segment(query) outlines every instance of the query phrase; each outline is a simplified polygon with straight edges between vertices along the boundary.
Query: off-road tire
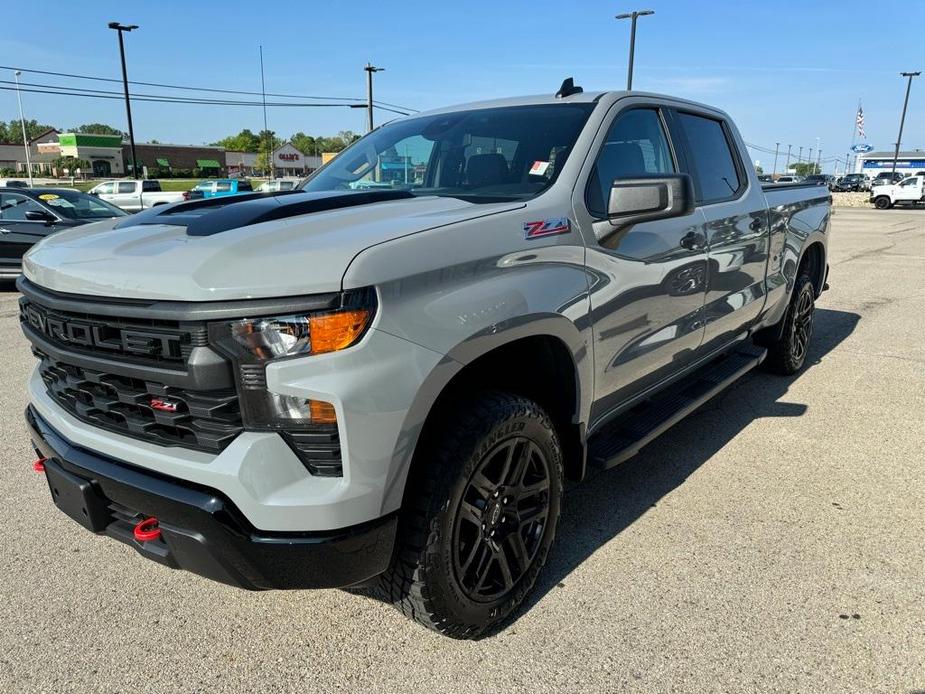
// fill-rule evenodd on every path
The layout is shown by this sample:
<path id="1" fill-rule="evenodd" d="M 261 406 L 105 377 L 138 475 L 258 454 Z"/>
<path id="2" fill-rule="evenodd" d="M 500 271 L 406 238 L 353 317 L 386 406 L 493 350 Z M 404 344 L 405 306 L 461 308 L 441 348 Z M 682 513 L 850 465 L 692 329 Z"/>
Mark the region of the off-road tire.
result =
<path id="1" fill-rule="evenodd" d="M 875 208 L 883 210 L 884 209 L 888 209 L 893 206 L 891 201 L 889 197 L 881 195 L 875 198 L 874 203 Z"/>
<path id="2" fill-rule="evenodd" d="M 377 580 L 376 593 L 409 617 L 430 629 L 454 638 L 475 638 L 497 627 L 519 606 L 534 584 L 543 567 L 554 538 L 560 510 L 563 474 L 562 450 L 551 419 L 534 401 L 508 393 L 489 391 L 459 402 L 449 409 L 426 435 L 411 471 L 400 517 L 396 548 L 390 568 Z M 475 475 L 495 463 L 499 452 L 519 444 L 535 476 L 542 469 L 548 470 L 548 496 L 542 499 L 548 506 L 543 526 L 522 526 L 516 509 L 505 530 L 512 543 L 517 541 L 510 529 L 517 526 L 516 535 L 526 532 L 534 554 L 517 580 L 507 589 L 513 563 L 509 567 L 500 589 L 505 592 L 495 599 L 474 600 L 459 576 L 459 551 L 454 543 L 465 520 L 470 533 L 486 533 L 484 521 L 481 530 L 473 529 L 491 513 L 463 519 L 464 499 L 484 477 Z M 520 456 L 514 452 L 502 456 L 509 461 Z M 491 542 L 487 539 L 473 541 L 469 547 Z M 500 571 L 497 557 L 487 561 Z M 522 478 L 521 488 L 528 488 Z M 519 500 L 512 503 L 519 510 Z M 534 444 L 531 450 L 524 441 Z M 507 462 L 505 471 L 514 464 Z"/>
<path id="3" fill-rule="evenodd" d="M 782 375 L 791 375 L 799 371 L 804 365 L 809 348 L 809 344 L 812 334 L 815 300 L 815 289 L 809 274 L 801 274 L 796 280 L 791 300 L 784 317 L 780 337 L 767 345 L 768 354 L 763 364 L 766 371 Z"/>

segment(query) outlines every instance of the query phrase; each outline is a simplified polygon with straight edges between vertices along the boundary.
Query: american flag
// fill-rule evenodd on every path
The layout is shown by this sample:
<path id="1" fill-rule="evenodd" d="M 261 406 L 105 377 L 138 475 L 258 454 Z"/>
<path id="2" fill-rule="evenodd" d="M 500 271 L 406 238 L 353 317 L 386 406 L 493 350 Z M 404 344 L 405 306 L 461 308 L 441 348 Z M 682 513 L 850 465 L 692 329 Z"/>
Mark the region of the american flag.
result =
<path id="1" fill-rule="evenodd" d="M 859 105 L 857 113 L 856 120 L 857 133 L 859 137 L 866 139 L 866 134 L 864 128 L 864 117 L 863 110 L 860 104 Z"/>

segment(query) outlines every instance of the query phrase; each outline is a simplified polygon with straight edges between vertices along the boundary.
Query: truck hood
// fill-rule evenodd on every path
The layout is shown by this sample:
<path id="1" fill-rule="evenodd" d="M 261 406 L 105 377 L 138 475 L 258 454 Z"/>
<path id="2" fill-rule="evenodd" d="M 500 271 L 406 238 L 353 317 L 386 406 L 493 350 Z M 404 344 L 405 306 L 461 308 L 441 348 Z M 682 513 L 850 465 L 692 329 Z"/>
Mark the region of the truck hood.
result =
<path id="1" fill-rule="evenodd" d="M 24 258 L 23 271 L 28 280 L 53 291 L 94 296 L 165 300 L 198 301 L 280 297 L 339 291 L 345 270 L 355 256 L 367 247 L 414 233 L 524 207 L 522 202 L 476 204 L 450 197 L 420 197 L 335 209 L 269 221 L 202 236 L 188 235 L 186 227 L 169 224 L 132 223 L 123 218 L 118 228 L 113 228 L 120 220 L 109 220 L 54 234 L 34 246 Z"/>

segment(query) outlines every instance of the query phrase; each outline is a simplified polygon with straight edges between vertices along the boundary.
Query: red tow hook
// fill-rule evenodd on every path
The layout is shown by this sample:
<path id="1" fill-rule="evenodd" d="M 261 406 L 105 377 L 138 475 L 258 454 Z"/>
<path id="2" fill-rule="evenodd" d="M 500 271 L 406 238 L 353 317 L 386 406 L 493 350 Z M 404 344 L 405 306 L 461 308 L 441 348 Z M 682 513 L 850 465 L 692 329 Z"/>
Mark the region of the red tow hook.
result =
<path id="1" fill-rule="evenodd" d="M 158 520 L 154 517 L 148 517 L 136 524 L 133 530 L 135 540 L 139 542 L 144 542 L 156 540 L 161 537 L 161 532 L 158 526 Z"/>
<path id="2" fill-rule="evenodd" d="M 41 457 L 32 462 L 32 466 L 33 470 L 38 473 L 43 473 L 45 470 L 45 463 L 47 458 Z"/>

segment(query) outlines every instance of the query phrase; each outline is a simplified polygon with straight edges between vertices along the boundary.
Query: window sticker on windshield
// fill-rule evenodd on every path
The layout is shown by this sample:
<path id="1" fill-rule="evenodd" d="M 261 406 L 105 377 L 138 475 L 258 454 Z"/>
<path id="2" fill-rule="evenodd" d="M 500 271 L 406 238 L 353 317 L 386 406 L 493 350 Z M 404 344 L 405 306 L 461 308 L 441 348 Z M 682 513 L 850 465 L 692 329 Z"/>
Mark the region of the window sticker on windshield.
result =
<path id="1" fill-rule="evenodd" d="M 59 199 L 59 197 L 57 194 L 45 193 L 38 196 L 39 199 L 47 201 Z"/>
<path id="2" fill-rule="evenodd" d="M 548 161 L 543 161 L 535 160 L 529 172 L 530 175 L 543 176 L 546 172 L 550 164 Z"/>
<path id="3" fill-rule="evenodd" d="M 61 198 L 57 196 L 53 196 L 52 195 L 53 199 L 46 199 L 47 203 L 51 206 L 56 207 L 62 207 L 66 208 L 75 206 L 71 202 L 65 199 Z"/>

